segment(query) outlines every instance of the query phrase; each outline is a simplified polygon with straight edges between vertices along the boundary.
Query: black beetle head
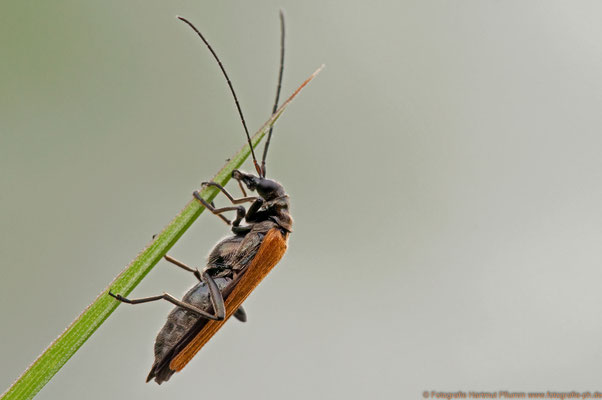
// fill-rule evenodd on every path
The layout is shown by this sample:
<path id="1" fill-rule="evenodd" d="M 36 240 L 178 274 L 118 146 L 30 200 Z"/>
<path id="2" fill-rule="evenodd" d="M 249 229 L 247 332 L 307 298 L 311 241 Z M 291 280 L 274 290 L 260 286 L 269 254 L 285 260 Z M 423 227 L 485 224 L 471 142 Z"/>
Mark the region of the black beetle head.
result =
<path id="1" fill-rule="evenodd" d="M 285 195 L 284 187 L 274 180 L 255 176 L 255 175 L 245 173 L 238 170 L 234 170 L 231 177 L 245 184 L 249 190 L 256 191 L 264 200 L 270 200 Z"/>

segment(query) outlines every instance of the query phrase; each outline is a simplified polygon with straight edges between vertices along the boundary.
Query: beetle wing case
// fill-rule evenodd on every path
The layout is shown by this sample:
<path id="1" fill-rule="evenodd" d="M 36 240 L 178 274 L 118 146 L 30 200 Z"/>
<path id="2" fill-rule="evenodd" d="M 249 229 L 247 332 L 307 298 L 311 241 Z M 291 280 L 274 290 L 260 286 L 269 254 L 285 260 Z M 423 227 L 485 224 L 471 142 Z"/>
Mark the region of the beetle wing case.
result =
<path id="1" fill-rule="evenodd" d="M 266 234 L 255 256 L 246 268 L 241 271 L 234 279 L 223 288 L 222 293 L 225 300 L 226 316 L 223 321 L 209 320 L 200 317 L 193 327 L 160 359 L 156 359 L 147 378 L 147 382 L 153 379 L 160 384 L 170 378 L 173 373 L 180 371 L 205 344 L 214 335 L 279 261 L 287 250 L 288 233 L 277 227 L 273 227 Z"/>

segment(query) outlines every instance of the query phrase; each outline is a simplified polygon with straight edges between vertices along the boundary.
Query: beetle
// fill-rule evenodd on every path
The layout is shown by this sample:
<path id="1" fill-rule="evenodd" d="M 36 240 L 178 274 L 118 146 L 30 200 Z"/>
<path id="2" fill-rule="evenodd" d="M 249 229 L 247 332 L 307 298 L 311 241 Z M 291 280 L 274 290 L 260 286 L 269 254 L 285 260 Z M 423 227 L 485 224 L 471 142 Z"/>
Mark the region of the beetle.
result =
<path id="1" fill-rule="evenodd" d="M 206 267 L 201 271 L 187 265 L 168 255 L 163 256 L 167 261 L 192 273 L 198 281 L 180 300 L 168 294 L 136 299 L 129 299 L 109 291 L 109 295 L 122 303 L 136 304 L 165 300 L 176 306 L 167 317 L 167 321 L 157 336 L 155 343 L 155 360 L 146 381 L 154 380 L 159 384 L 169 380 L 174 373 L 181 370 L 200 349 L 218 330 L 231 315 L 243 322 L 248 318 L 241 304 L 250 293 L 278 262 L 285 253 L 289 236 L 292 231 L 293 220 L 289 211 L 289 197 L 280 183 L 266 177 L 266 157 L 272 135 L 271 127 L 264 148 L 261 167 L 256 159 L 248 130 L 237 98 L 230 80 L 220 60 L 201 32 L 185 18 L 177 17 L 197 33 L 218 63 L 232 93 L 250 148 L 257 175 L 234 170 L 231 177 L 237 181 L 243 194 L 242 198 L 235 199 L 224 187 L 215 182 L 205 182 L 201 185 L 215 187 L 229 199 L 234 206 L 219 208 L 203 199 L 197 190 L 192 195 L 207 209 L 219 217 L 231 227 L 232 234 L 219 242 L 209 254 Z M 282 82 L 284 59 L 284 16 L 280 11 L 281 42 L 279 75 L 273 114 L 277 111 Z M 222 214 L 228 211 L 236 211 L 236 217 L 232 222 Z M 245 189 L 256 192 L 258 196 L 248 196 Z M 314 76 L 316 72 L 297 89 L 296 93 Z M 247 211 L 243 203 L 251 203 Z"/>

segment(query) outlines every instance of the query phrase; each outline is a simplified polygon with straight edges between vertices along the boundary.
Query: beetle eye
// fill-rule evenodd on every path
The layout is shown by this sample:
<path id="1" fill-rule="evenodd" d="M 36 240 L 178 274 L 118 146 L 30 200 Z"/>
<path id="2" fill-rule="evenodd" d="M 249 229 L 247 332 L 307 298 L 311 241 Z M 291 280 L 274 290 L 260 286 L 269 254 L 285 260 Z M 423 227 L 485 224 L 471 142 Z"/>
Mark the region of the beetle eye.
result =
<path id="1" fill-rule="evenodd" d="M 254 175 L 245 173 L 237 170 L 232 171 L 232 178 L 237 180 L 240 181 L 246 185 L 248 189 L 253 191 L 256 189 L 257 185 L 257 179 Z"/>
<path id="2" fill-rule="evenodd" d="M 254 180 L 246 179 L 245 178 L 244 182 L 248 188 L 250 190 L 255 191 L 257 186 L 255 181 Z"/>

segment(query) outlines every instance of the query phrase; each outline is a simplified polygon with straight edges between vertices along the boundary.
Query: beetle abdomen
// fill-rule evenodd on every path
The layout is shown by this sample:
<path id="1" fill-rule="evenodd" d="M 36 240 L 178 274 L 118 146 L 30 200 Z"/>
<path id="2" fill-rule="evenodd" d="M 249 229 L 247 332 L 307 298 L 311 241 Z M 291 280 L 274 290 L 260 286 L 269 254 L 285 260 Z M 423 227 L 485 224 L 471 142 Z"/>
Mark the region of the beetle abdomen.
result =
<path id="1" fill-rule="evenodd" d="M 167 317 L 167 321 L 156 337 L 154 350 L 155 356 L 155 364 L 161 361 L 183 337 L 200 318 L 198 314 L 176 306 Z M 184 295 L 181 300 L 202 310 L 207 310 L 211 308 L 211 302 L 207 285 L 203 282 L 199 282 Z M 231 278 L 223 277 L 214 279 L 221 291 L 233 280 Z M 161 380 L 168 380 L 170 375 L 161 378 Z"/>
<path id="2" fill-rule="evenodd" d="M 287 246 L 288 233 L 284 232 L 279 228 L 273 227 L 266 235 L 252 261 L 243 272 L 234 279 L 233 283 L 223 291 L 226 309 L 226 318 L 220 321 L 210 320 L 203 325 L 187 343 L 178 346 L 179 350 L 174 356 L 168 366 L 170 370 L 177 371 L 181 370 L 200 349 L 219 329 L 270 271 L 278 262 L 285 253 Z"/>
<path id="3" fill-rule="evenodd" d="M 236 235 L 225 238 L 217 244 L 209 256 L 207 268 L 215 271 L 213 276 L 225 299 L 234 287 L 228 285 L 233 282 L 232 275 L 244 269 L 252 262 L 261 246 L 267 233 L 275 228 L 278 230 L 278 226 L 275 222 L 268 220 L 253 224 L 251 231 L 245 235 Z M 197 335 L 203 328 L 208 321 L 189 311 L 176 307 L 169 315 L 166 323 L 158 335 L 155 344 L 155 360 L 147 378 L 147 382 L 154 378 L 158 384 L 168 380 L 176 371 L 169 366 L 171 362 Z M 205 310 L 212 309 L 208 289 L 204 283 L 198 283 L 184 296 L 183 301 Z M 234 310 L 227 310 L 229 317 Z M 278 233 L 280 237 L 288 236 Z M 219 321 L 220 325 L 226 321 Z M 284 249 L 278 258 L 282 256 Z"/>

